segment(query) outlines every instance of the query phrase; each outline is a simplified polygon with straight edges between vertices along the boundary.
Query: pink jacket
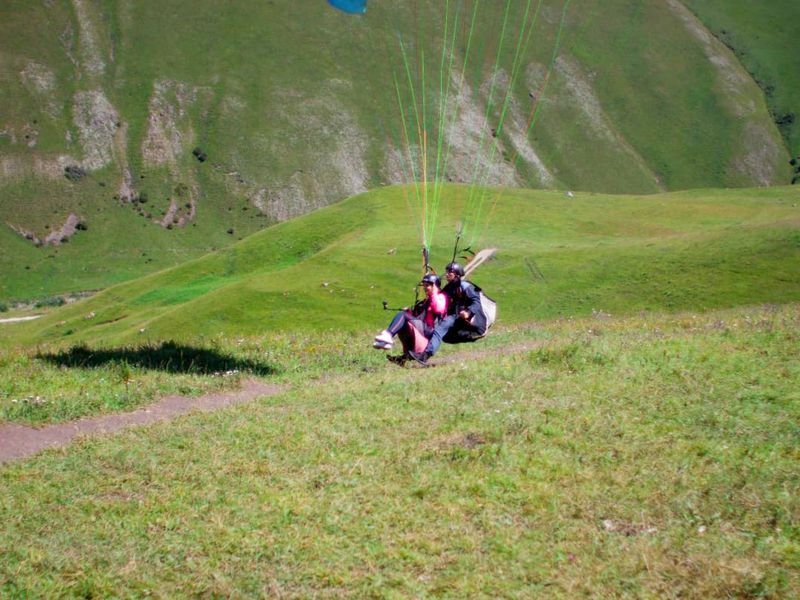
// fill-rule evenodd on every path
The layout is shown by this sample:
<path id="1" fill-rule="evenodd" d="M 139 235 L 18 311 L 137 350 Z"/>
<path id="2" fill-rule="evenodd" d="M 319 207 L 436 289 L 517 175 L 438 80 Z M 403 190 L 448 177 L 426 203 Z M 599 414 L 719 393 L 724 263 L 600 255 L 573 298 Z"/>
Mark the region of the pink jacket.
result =
<path id="1" fill-rule="evenodd" d="M 443 317 L 447 314 L 448 302 L 448 296 L 439 290 L 434 290 L 434 291 L 431 297 L 427 299 L 427 304 L 424 316 L 424 321 L 427 326 L 434 327 L 438 319 Z"/>

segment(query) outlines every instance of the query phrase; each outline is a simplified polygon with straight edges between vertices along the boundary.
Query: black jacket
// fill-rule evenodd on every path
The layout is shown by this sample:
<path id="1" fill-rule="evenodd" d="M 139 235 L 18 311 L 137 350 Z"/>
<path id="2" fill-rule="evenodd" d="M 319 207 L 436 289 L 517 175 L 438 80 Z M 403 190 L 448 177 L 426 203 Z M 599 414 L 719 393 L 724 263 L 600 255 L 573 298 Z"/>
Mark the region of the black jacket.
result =
<path id="1" fill-rule="evenodd" d="M 443 290 L 449 297 L 448 315 L 457 315 L 463 310 L 467 310 L 472 317 L 470 324 L 481 334 L 485 333 L 486 329 L 486 318 L 483 312 L 480 299 L 480 294 L 481 288 L 466 280 L 463 279 L 456 282 L 451 282 L 446 285 Z"/>

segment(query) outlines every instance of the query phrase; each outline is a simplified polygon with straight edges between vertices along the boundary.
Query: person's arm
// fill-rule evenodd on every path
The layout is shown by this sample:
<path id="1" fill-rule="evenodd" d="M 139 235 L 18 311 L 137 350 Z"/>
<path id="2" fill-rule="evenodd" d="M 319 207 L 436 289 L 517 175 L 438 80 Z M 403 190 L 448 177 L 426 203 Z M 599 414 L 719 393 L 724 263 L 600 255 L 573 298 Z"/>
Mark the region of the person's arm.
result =
<path id="1" fill-rule="evenodd" d="M 448 310 L 449 299 L 447 295 L 440 291 L 435 295 L 431 305 L 431 309 L 436 317 L 437 318 L 442 318 L 447 314 Z"/>
<path id="2" fill-rule="evenodd" d="M 468 282 L 462 282 L 462 289 L 466 297 L 466 308 L 459 313 L 459 316 L 466 321 L 470 321 L 473 316 L 480 313 L 482 309 L 481 307 L 480 298 L 478 291 L 474 285 Z"/>

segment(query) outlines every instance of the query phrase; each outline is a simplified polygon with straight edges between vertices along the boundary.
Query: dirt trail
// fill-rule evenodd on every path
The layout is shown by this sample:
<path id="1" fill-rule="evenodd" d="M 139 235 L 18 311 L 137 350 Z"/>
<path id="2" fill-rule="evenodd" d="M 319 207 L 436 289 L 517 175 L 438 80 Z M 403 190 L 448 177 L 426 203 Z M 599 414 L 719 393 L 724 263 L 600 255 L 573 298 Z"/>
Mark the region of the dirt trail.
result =
<path id="1" fill-rule="evenodd" d="M 36 428 L 15 424 L 0 424 L 0 463 L 27 457 L 45 449 L 66 446 L 79 436 L 114 433 L 125 428 L 169 420 L 175 417 L 195 411 L 212 411 L 228 406 L 250 401 L 258 397 L 274 395 L 283 390 L 281 386 L 260 382 L 255 380 L 246 380 L 239 390 L 218 392 L 195 398 L 176 396 L 166 397 L 154 404 L 132 412 L 107 415 L 82 419 L 76 421 Z"/>
<path id="2" fill-rule="evenodd" d="M 64 447 L 80 436 L 109 434 L 130 427 L 165 421 L 193 411 L 211 411 L 263 397 L 274 395 L 287 388 L 250 379 L 245 381 L 238 390 L 218 392 L 195 398 L 176 396 L 165 397 L 156 403 L 131 412 L 90 417 L 66 423 L 55 424 L 37 428 L 10 423 L 0 425 L 0 463 L 29 457 L 45 449 Z M 448 365 L 467 360 L 474 360 L 502 353 L 528 351 L 540 346 L 541 342 L 529 342 L 501 348 L 475 349 L 433 359 L 428 366 L 432 367 Z M 423 367 L 410 360 L 405 368 Z"/>

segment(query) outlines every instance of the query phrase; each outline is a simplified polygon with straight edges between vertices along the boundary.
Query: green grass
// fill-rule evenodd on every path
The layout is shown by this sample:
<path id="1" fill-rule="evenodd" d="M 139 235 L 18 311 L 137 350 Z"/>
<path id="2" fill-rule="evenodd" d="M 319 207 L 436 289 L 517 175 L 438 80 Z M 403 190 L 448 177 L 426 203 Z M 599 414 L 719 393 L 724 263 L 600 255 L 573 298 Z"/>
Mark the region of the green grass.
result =
<path id="1" fill-rule="evenodd" d="M 421 2 L 418 13 L 387 3 L 373 3 L 366 19 L 356 19 L 310 4 L 219 7 L 218 3 L 89 2 L 99 49 L 114 60 L 100 77 L 80 73 L 75 6 L 63 1 L 37 7 L 13 0 L 3 5 L 0 32 L 1 159 L 18 165 L 80 152 L 71 113 L 74 92 L 102 88 L 129 127 L 126 151 L 137 187 L 156 216 L 192 182 L 201 190 L 198 219 L 186 229 L 165 230 L 114 199 L 120 171 L 115 164 L 74 183 L 17 174 L 0 181 L 0 219 L 44 235 L 75 212 L 89 225 L 62 247 L 35 248 L 8 227 L 0 228 L 0 306 L 4 316 L 45 315 L 36 321 L 0 325 L 0 422 L 39 426 L 144 407 L 167 394 L 191 395 L 230 389 L 249 376 L 284 385 L 280 394 L 213 413 L 94 438 L 0 467 L 0 596 L 423 597 L 800 597 L 799 417 L 800 187 L 704 189 L 643 196 L 488 189 L 499 201 L 469 241 L 500 250 L 474 277 L 500 304 L 500 324 L 475 346 L 443 348 L 432 370 L 397 369 L 369 344 L 391 315 L 379 306 L 409 304 L 421 269 L 414 214 L 406 208 L 407 189 L 384 186 L 386 145 L 399 136 L 388 41 L 413 32 L 428 45 L 428 73 L 436 72 L 434 2 Z M 687 2 L 769 92 L 765 101 L 751 80 L 732 95 L 753 110 L 738 114 L 701 45 L 664 3 L 611 1 L 600 8 L 572 3 L 557 67 L 530 138 L 560 188 L 618 193 L 754 185 L 739 166 L 749 126 L 776 138 L 773 117 L 795 107 L 794 10 Z M 185 83 L 197 93 L 179 125 L 190 144 L 173 168 L 147 168 L 141 151 L 154 81 Z M 350 195 L 335 153 L 354 140 L 365 143 L 366 186 L 377 189 L 278 225 L 258 214 L 247 197 L 262 187 L 288 210 L 308 211 Z M 551 54 L 561 3 L 547 1 L 526 60 L 532 67 L 513 89 L 522 120 Z M 468 187 L 453 184 L 445 188 L 431 258 L 439 270 L 449 260 L 456 223 L 463 219 Z M 49 96 L 33 90 L 20 74 L 32 60 L 50 69 L 58 86 Z M 101 289 L 91 298 L 57 307 L 61 293 Z M 785 154 L 759 163 L 782 182 Z M 482 17 L 479 46 L 496 35 Z M 796 124 L 780 130 L 795 153 Z M 601 112 L 593 115 L 575 100 L 590 98 Z M 204 164 L 188 154 L 195 145 L 209 154 Z M 467 76 L 477 83 L 481 68 L 472 63 Z M 35 149 L 21 140 L 35 129 Z"/>
<path id="2" fill-rule="evenodd" d="M 173 342 L 145 343 L 126 346 L 76 345 L 60 349 L 40 349 L 25 351 L 3 350 L 0 354 L 0 421 L 36 425 L 68 421 L 89 416 L 129 411 L 151 404 L 160 398 L 173 394 L 192 396 L 238 387 L 243 378 L 265 378 L 277 384 L 296 384 L 310 378 L 319 378 L 332 369 L 358 373 L 365 356 L 365 344 L 354 344 L 351 335 L 332 335 L 319 339 L 307 334 L 272 334 L 260 337 L 238 338 L 219 336 L 212 338 L 197 337 L 192 343 L 182 344 Z"/>
<path id="3" fill-rule="evenodd" d="M 800 407 L 799 313 L 796 305 L 741 308 L 722 312 L 567 319 L 504 328 L 480 344 L 441 353 L 455 360 L 428 370 L 397 369 L 365 345 L 353 352 L 354 361 L 297 382 L 282 394 L 241 406 L 107 437 L 94 438 L 0 469 L 4 492 L 0 498 L 0 543 L 6 550 L 0 569 L 0 588 L 6 596 L 205 595 L 209 596 L 482 597 L 795 597 L 800 591 L 797 425 Z M 232 338 L 223 345 L 237 353 Z"/>
<path id="4" fill-rule="evenodd" d="M 4 352 L 0 357 L 0 420 L 30 424 L 52 423 L 105 413 L 129 411 L 147 405 L 168 394 L 196 396 L 202 393 L 235 387 L 240 383 L 242 374 L 266 376 L 273 372 L 267 363 L 237 360 L 210 347 L 206 348 L 180 346 L 176 344 L 165 343 L 127 348 L 102 349 L 77 346 L 58 352 L 12 353 Z"/>
<path id="5" fill-rule="evenodd" d="M 379 300 L 410 301 L 419 270 L 418 250 L 407 245 L 414 232 L 400 188 L 384 188 L 268 229 L 222 251 L 46 312 L 40 320 L 3 326 L 0 359 L 0 420 L 38 425 L 143 407 L 168 394 L 194 395 L 227 389 L 249 376 L 283 385 L 283 392 L 235 407 L 80 442 L 2 467 L 0 593 L 9 597 L 140 595 L 416 597 L 794 597 L 800 592 L 797 424 L 800 413 L 798 189 L 707 190 L 647 196 L 612 196 L 504 190 L 489 230 L 500 254 L 474 276 L 499 302 L 500 321 L 490 336 L 475 345 L 443 348 L 431 370 L 398 369 L 370 347 L 370 339 L 389 319 Z M 433 261 L 449 261 L 451 232 L 467 190 L 448 187 Z"/>

